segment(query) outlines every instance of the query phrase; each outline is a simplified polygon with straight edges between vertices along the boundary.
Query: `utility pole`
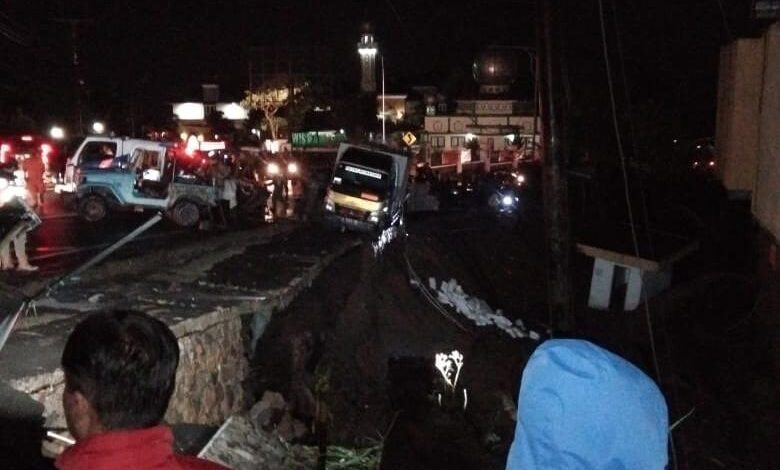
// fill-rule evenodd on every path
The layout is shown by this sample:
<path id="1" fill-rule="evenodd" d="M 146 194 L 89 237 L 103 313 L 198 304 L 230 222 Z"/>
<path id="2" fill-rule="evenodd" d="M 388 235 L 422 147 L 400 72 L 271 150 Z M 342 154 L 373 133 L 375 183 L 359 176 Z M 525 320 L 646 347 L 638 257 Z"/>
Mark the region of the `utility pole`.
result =
<path id="1" fill-rule="evenodd" d="M 558 34 L 556 28 L 555 0 L 537 0 L 538 77 L 540 85 L 540 96 L 542 143 L 543 187 L 543 199 L 546 231 L 549 250 L 549 256 L 547 268 L 548 282 L 548 305 L 551 327 L 555 330 L 571 332 L 575 330 L 575 321 L 572 303 L 570 260 L 571 242 L 566 168 L 567 163 L 562 140 L 562 126 L 563 120 L 561 104 L 560 65 L 561 58 L 557 45 Z"/>
<path id="2" fill-rule="evenodd" d="M 84 69 L 80 54 L 79 44 L 80 40 L 79 31 L 79 27 L 84 24 L 90 24 L 94 20 L 86 18 L 66 18 L 53 18 L 52 21 L 60 23 L 64 23 L 70 26 L 71 42 L 71 61 L 76 104 L 76 120 L 79 133 L 84 132 L 84 101 L 87 101 L 88 108 L 88 90 L 84 74 Z"/>

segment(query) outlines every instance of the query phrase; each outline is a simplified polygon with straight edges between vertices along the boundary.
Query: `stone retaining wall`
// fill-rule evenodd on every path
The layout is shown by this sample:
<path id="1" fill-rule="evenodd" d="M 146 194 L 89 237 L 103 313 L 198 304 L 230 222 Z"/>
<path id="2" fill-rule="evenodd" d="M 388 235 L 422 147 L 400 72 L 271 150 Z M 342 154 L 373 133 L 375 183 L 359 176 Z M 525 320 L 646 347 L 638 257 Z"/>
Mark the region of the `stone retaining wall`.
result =
<path id="1" fill-rule="evenodd" d="M 200 424 L 219 425 L 231 415 L 244 409 L 247 404 L 243 385 L 249 371 L 248 359 L 243 347 L 241 319 L 237 315 L 223 322 L 215 324 L 205 330 L 178 337 L 181 352 L 179 368 L 177 372 L 176 387 L 165 420 L 174 423 L 183 422 Z"/>
<path id="2" fill-rule="evenodd" d="M 229 307 L 215 307 L 204 313 L 186 318 L 174 312 L 159 315 L 149 312 L 167 323 L 178 338 L 181 353 L 176 387 L 166 418 L 166 422 L 219 425 L 231 415 L 244 410 L 251 404 L 243 386 L 249 374 L 249 348 L 253 347 L 274 312 L 284 309 L 321 274 L 332 261 L 361 243 L 353 241 L 320 258 L 314 259 L 287 285 L 281 288 L 255 292 L 243 291 L 235 297 L 227 296 L 225 302 Z M 44 426 L 48 428 L 62 428 L 66 426 L 61 401 L 65 378 L 60 368 L 52 364 L 48 367 L 39 367 L 35 374 L 21 374 L 8 379 L 8 384 L 14 389 L 27 394 L 43 406 Z M 58 338 L 44 339 L 52 350 L 52 361 L 58 361 L 62 342 L 78 320 L 78 315 L 65 319 L 58 328 Z M 198 301 L 208 286 L 192 287 L 192 301 Z M 149 291 L 149 287 L 128 286 L 124 289 Z M 29 345 L 20 348 L 27 349 Z"/>

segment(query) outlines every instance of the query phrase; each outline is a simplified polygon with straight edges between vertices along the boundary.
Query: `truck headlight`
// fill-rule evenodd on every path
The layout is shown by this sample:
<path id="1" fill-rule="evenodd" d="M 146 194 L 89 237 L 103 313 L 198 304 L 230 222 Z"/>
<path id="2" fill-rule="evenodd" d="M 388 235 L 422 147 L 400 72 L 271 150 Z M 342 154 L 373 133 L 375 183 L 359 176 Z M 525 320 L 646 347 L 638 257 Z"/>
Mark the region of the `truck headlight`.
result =
<path id="1" fill-rule="evenodd" d="M 389 207 L 385 205 L 379 209 L 370 212 L 368 220 L 372 223 L 378 223 L 389 211 Z"/>

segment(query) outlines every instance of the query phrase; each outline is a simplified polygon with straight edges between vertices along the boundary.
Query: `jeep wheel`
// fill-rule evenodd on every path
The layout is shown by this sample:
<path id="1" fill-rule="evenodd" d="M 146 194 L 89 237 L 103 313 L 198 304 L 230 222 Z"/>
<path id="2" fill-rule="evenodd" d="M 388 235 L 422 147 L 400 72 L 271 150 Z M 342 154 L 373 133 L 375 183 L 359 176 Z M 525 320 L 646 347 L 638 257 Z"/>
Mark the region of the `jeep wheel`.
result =
<path id="1" fill-rule="evenodd" d="M 184 200 L 176 203 L 171 211 L 170 215 L 174 223 L 182 227 L 193 227 L 197 225 L 200 219 L 200 209 L 198 205 L 191 201 Z"/>
<path id="2" fill-rule="evenodd" d="M 107 205 L 105 199 L 97 195 L 90 195 L 81 199 L 78 205 L 79 213 L 83 219 L 89 222 L 97 222 L 103 219 L 107 214 Z"/>

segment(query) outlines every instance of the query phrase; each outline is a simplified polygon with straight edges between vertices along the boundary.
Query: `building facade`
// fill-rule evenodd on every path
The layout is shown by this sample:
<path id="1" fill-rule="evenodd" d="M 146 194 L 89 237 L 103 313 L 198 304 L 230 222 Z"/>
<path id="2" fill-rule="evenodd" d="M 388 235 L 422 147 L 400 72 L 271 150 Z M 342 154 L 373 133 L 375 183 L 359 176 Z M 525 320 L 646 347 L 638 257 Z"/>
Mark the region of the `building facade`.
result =
<path id="1" fill-rule="evenodd" d="M 721 49 L 716 138 L 716 143 L 719 152 L 718 173 L 725 187 L 733 197 L 749 197 L 754 217 L 776 240 L 780 239 L 780 22 L 769 27 L 760 39 L 739 39 Z"/>
<path id="2" fill-rule="evenodd" d="M 739 39 L 722 48 L 719 79 L 716 142 L 719 148 L 718 163 L 719 176 L 731 196 L 749 200 L 752 213 L 760 228 L 756 241 L 756 278 L 762 292 L 766 293 L 757 304 L 756 317 L 764 319 L 766 327 L 780 333 L 780 189 L 780 23 L 775 23 L 767 28 L 762 37 L 754 39 Z M 780 15 L 780 8 L 771 9 L 772 4 L 779 6 L 779 2 L 759 2 L 766 7 L 765 13 L 773 11 Z M 780 365 L 780 348 L 775 348 L 775 366 Z"/>
<path id="3" fill-rule="evenodd" d="M 459 172 L 465 167 L 482 165 L 487 170 L 496 166 L 512 165 L 521 159 L 535 157 L 534 142 L 538 143 L 539 124 L 534 124 L 535 115 L 532 103 L 509 99 L 487 98 L 457 100 L 455 113 L 446 115 L 426 115 L 424 121 L 424 135 L 423 140 L 426 158 L 432 167 L 455 167 Z"/>
<path id="4" fill-rule="evenodd" d="M 218 140 L 220 136 L 207 135 L 213 133 L 208 121 L 210 115 L 216 112 L 236 129 L 242 129 L 248 117 L 248 111 L 236 101 L 220 101 L 219 86 L 214 84 L 203 84 L 202 88 L 203 96 L 201 100 L 184 101 L 171 103 L 173 116 L 177 121 L 182 140 L 186 140 L 189 135 L 195 135 L 201 140 Z"/>

